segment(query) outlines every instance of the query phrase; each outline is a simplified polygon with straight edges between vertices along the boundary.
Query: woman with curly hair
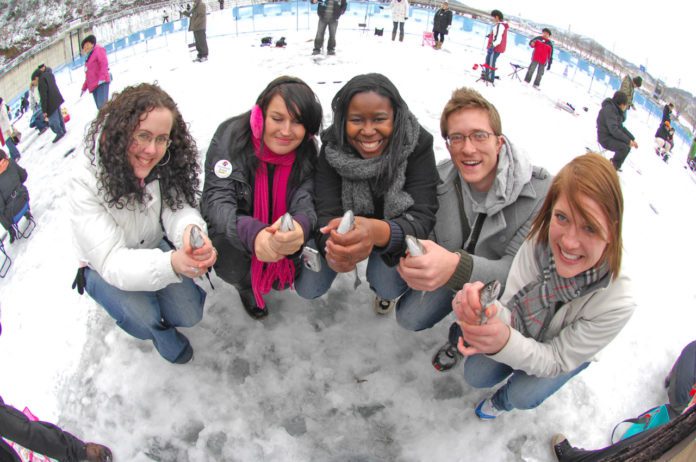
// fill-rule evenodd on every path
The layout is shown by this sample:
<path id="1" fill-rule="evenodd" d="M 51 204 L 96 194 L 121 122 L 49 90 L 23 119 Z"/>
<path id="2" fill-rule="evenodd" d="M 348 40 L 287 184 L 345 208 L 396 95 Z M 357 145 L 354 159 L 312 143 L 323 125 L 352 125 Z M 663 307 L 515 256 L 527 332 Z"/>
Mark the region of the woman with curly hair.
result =
<path id="1" fill-rule="evenodd" d="M 261 319 L 269 313 L 262 295 L 274 288 L 284 289 L 293 283 L 300 256 L 299 252 L 316 224 L 313 194 L 313 176 L 317 155 L 316 135 L 321 127 L 322 109 L 317 97 L 308 85 L 298 78 L 283 76 L 271 81 L 258 97 L 252 109 L 225 121 L 216 130 L 207 153 L 205 165 L 205 179 L 201 208 L 211 231 L 211 238 L 220 252 L 220 258 L 215 267 L 217 275 L 237 288 L 244 308 L 253 319 Z M 280 230 L 280 219 L 287 212 L 292 216 L 293 230 Z"/>
<path id="2" fill-rule="evenodd" d="M 315 192 L 319 231 L 316 244 L 323 257 L 319 272 L 303 270 L 296 283 L 297 292 L 302 297 L 312 299 L 327 293 L 337 274 L 354 271 L 359 262 L 367 260 L 367 279 L 376 295 L 374 306 L 376 313 L 386 314 L 394 307 L 396 299 L 407 290 L 407 286 L 397 273 L 396 266 L 406 250 L 405 235 L 425 239 L 433 228 L 438 206 L 436 188 L 439 181 L 433 149 L 433 137 L 421 126 L 392 82 L 382 74 L 373 73 L 355 76 L 339 90 L 332 101 L 333 123 L 322 135 L 323 143 L 315 177 Z M 341 235 L 337 231 L 342 215 L 350 209 L 356 217 L 353 229 Z"/>
<path id="3" fill-rule="evenodd" d="M 182 364 L 191 360 L 194 352 L 187 338 L 176 330 L 178 326 L 190 327 L 200 322 L 206 294 L 192 280 L 203 275 L 216 262 L 217 252 L 206 235 L 206 225 L 196 208 L 200 168 L 198 164 L 196 145 L 175 103 L 170 96 L 156 85 L 140 84 L 126 88 L 105 104 L 91 124 L 85 138 L 86 156 L 80 160 L 71 183 L 70 198 L 74 242 L 81 265 L 74 287 L 81 293 L 85 290 L 113 317 L 121 328 L 136 338 L 152 341 L 161 356 L 170 362 Z M 191 231 L 194 226 L 200 227 L 203 244 L 194 248 L 191 242 Z"/>

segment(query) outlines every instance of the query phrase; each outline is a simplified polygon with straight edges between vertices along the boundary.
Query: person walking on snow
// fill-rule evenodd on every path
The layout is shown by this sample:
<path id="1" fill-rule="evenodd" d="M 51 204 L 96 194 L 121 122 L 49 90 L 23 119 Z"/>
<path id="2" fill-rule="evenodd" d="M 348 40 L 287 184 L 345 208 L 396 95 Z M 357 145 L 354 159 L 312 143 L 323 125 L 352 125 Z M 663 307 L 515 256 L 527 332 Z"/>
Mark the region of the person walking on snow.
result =
<path id="1" fill-rule="evenodd" d="M 626 75 L 623 79 L 619 90 L 625 94 L 627 98 L 627 109 L 631 108 L 635 110 L 633 103 L 633 99 L 635 88 L 640 88 L 642 85 L 642 77 L 638 76 L 631 78 L 630 75 Z"/>
<path id="2" fill-rule="evenodd" d="M 397 33 L 397 28 L 399 28 L 399 41 L 403 41 L 404 35 L 404 22 L 408 19 L 409 11 L 409 5 L 408 0 L 392 0 L 390 4 L 392 15 L 393 26 L 392 35 L 392 41 L 394 41 Z"/>
<path id="3" fill-rule="evenodd" d="M 495 67 L 497 59 L 501 53 L 505 52 L 506 47 L 507 33 L 509 27 L 508 23 L 503 22 L 503 13 L 498 10 L 494 10 L 490 13 L 493 18 L 493 25 L 491 30 L 488 35 L 487 52 L 485 64 L 489 67 L 484 69 L 484 79 L 494 83 L 495 77 Z"/>
<path id="4" fill-rule="evenodd" d="M 535 70 L 538 69 L 534 83 L 534 87 L 538 88 L 544 73 L 545 69 L 550 69 L 553 52 L 553 42 L 550 40 L 551 32 L 548 28 L 542 28 L 542 35 L 534 38 L 529 42 L 530 47 L 534 49 L 532 56 L 532 59 L 525 77 L 525 82 L 530 83 Z"/>
<path id="5" fill-rule="evenodd" d="M 312 0 L 312 4 L 318 4 L 317 9 L 317 13 L 319 17 L 316 36 L 314 42 L 314 47 L 312 55 L 316 55 L 320 54 L 324 41 L 324 37 L 327 26 L 329 30 L 329 37 L 327 45 L 327 55 L 335 55 L 336 38 L 336 32 L 339 18 L 345 11 L 347 7 L 347 0 Z"/>
<path id="6" fill-rule="evenodd" d="M 64 100 L 56 82 L 52 69 L 41 64 L 38 68 L 41 73 L 39 79 L 38 87 L 44 119 L 48 121 L 49 126 L 56 135 L 52 142 L 56 143 L 65 136 L 66 132 L 65 124 L 61 110 L 61 106 Z"/>
<path id="7" fill-rule="evenodd" d="M 433 21 L 433 32 L 435 43 L 434 49 L 441 49 L 443 43 L 446 35 L 448 34 L 449 28 L 452 22 L 452 12 L 449 8 L 447 1 L 444 1 L 441 8 L 436 11 Z"/>
<path id="8" fill-rule="evenodd" d="M 193 8 L 182 12 L 182 14 L 190 18 L 190 21 L 188 30 L 193 32 L 196 46 L 197 56 L 196 62 L 203 62 L 208 60 L 208 49 L 206 33 L 206 7 L 202 0 L 195 0 Z"/>
<path id="9" fill-rule="evenodd" d="M 109 65 L 106 50 L 101 46 L 97 44 L 97 38 L 93 35 L 89 35 L 82 41 L 81 46 L 83 53 L 86 54 L 85 63 L 85 80 L 82 87 L 81 95 L 88 90 L 93 96 L 98 111 L 105 104 L 109 96 L 109 86 L 111 79 L 109 71 Z"/>

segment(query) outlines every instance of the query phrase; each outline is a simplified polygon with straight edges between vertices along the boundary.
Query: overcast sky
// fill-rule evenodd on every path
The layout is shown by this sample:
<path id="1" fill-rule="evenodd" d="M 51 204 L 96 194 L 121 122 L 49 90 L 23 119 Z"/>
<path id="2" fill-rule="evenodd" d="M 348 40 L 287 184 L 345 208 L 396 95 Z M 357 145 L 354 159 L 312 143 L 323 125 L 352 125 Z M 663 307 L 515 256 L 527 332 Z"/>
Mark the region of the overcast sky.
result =
<path id="1" fill-rule="evenodd" d="M 696 5 L 688 2 L 675 2 L 644 4 L 636 1 L 618 0 L 605 1 L 593 0 L 562 2 L 545 0 L 461 0 L 467 5 L 484 10 L 499 9 L 506 15 L 516 15 L 538 22 L 542 22 L 591 37 L 620 56 L 638 65 L 645 65 L 650 74 L 665 81 L 667 85 L 682 88 L 696 95 L 696 80 L 688 74 L 693 67 L 690 60 L 693 41 L 693 33 L 689 23 L 696 13 Z"/>

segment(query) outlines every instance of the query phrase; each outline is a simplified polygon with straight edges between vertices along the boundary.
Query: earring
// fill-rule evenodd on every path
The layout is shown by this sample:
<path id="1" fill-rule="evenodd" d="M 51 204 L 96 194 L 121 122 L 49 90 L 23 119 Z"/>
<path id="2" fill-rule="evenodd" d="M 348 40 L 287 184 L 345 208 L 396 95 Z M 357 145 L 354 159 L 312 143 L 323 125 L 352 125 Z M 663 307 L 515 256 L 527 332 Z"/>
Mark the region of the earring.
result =
<path id="1" fill-rule="evenodd" d="M 158 162 L 158 167 L 162 167 L 166 165 L 167 165 L 170 160 L 171 156 L 169 149 L 167 149 L 166 154 L 166 159 L 163 163 L 161 160 L 159 164 Z"/>

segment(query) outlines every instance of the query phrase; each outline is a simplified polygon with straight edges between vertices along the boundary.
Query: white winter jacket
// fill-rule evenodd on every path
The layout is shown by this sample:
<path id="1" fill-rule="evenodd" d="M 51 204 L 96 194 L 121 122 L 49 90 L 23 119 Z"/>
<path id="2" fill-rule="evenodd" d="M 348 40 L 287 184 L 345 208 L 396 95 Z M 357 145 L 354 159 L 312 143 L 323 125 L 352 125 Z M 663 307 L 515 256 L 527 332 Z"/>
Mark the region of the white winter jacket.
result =
<path id="1" fill-rule="evenodd" d="M 99 273 L 106 282 L 122 290 L 133 291 L 153 291 L 161 289 L 170 284 L 180 282 L 180 277 L 171 267 L 171 251 L 164 252 L 158 248 L 164 236 L 160 222 L 160 213 L 167 236 L 177 248 L 181 248 L 184 229 L 190 224 L 196 224 L 207 233 L 207 227 L 198 210 L 186 204 L 180 209 L 173 211 L 168 207 L 162 207 L 158 180 L 148 183 L 145 188 L 152 199 L 145 205 L 127 206 L 123 208 L 109 207 L 97 189 L 97 170 L 86 155 L 75 160 L 75 171 L 70 184 L 69 195 L 74 244 L 81 266 L 88 266 Z"/>
<path id="2" fill-rule="evenodd" d="M 629 278 L 621 274 L 605 288 L 597 290 L 563 305 L 552 318 L 540 341 L 525 337 L 518 331 L 511 328 L 511 334 L 507 343 L 499 353 L 490 356 L 493 360 L 506 364 L 515 369 L 540 377 L 551 377 L 574 370 L 583 363 L 591 360 L 594 356 L 614 339 L 628 321 L 634 310 L 635 304 L 632 298 Z M 534 241 L 526 240 L 515 257 L 508 277 L 504 294 L 497 304 L 502 310 L 499 315 L 505 323 L 510 324 L 511 313 L 505 306 L 515 294 L 527 284 L 541 276 L 534 255 Z"/>
<path id="3" fill-rule="evenodd" d="M 392 13 L 392 22 L 404 22 L 409 13 L 409 5 L 408 0 L 403 0 L 399 1 L 395 0 L 392 0 L 390 5 Z"/>
<path id="4" fill-rule="evenodd" d="M 5 140 L 9 139 L 13 132 L 12 124 L 11 124 L 8 112 L 7 112 L 4 101 L 0 105 L 0 129 Z"/>

